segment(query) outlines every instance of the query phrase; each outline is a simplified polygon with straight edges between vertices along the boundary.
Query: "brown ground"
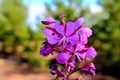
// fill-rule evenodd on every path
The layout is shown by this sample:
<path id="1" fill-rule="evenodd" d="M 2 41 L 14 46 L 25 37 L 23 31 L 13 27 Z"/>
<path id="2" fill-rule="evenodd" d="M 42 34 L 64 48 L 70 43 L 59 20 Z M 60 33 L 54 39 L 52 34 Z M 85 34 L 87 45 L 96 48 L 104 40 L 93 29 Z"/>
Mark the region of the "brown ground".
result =
<path id="1" fill-rule="evenodd" d="M 11 60 L 1 59 L 0 60 L 0 80 L 51 80 L 51 76 L 47 73 L 38 73 L 33 71 L 33 69 L 29 67 L 26 63 L 22 64 L 18 64 L 15 62 Z M 119 80 L 117 79 L 116 79 L 110 76 L 105 76 L 98 74 L 97 75 L 93 80 Z M 73 75 L 72 75 L 73 77 L 75 76 Z M 74 80 L 73 78 L 72 80 Z"/>

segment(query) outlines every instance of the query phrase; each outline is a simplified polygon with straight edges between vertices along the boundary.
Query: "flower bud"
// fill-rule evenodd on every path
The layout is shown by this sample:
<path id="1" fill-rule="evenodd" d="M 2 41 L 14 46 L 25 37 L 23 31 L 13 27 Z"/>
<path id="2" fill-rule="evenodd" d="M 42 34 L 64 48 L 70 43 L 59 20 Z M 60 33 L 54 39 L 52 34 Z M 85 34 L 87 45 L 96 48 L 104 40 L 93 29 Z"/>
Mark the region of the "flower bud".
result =
<path id="1" fill-rule="evenodd" d="M 93 77 L 95 74 L 95 69 L 96 69 L 93 63 L 89 63 L 85 65 L 80 68 L 83 72 L 83 73 L 87 73 L 92 75 Z"/>
<path id="2" fill-rule="evenodd" d="M 49 46 L 43 46 L 40 50 L 40 54 L 44 56 L 47 56 L 52 53 L 52 48 Z"/>
<path id="3" fill-rule="evenodd" d="M 41 21 L 42 24 L 47 25 L 54 23 L 56 22 L 52 21 Z"/>
<path id="4" fill-rule="evenodd" d="M 63 67 L 61 70 L 62 73 L 65 73 L 66 71 L 65 67 L 64 69 Z"/>
<path id="5" fill-rule="evenodd" d="M 53 76 L 54 74 L 55 76 L 56 72 L 55 70 L 51 70 L 50 72 Z"/>

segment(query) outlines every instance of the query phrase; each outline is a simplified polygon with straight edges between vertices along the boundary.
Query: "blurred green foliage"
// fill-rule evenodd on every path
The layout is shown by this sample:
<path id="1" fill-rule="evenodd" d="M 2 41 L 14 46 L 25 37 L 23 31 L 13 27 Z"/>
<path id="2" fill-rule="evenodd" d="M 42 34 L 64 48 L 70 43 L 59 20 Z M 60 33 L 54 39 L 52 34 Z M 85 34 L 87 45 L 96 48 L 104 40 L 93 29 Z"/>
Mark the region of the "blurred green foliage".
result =
<path id="1" fill-rule="evenodd" d="M 18 57 L 22 59 L 23 58 L 27 60 L 27 62 L 34 66 L 39 67 L 43 61 L 39 55 L 39 49 L 41 45 L 44 38 L 43 34 L 41 32 L 42 28 L 39 28 L 39 32 L 36 32 L 31 29 L 26 23 L 27 15 L 27 9 L 25 5 L 23 4 L 21 0 L 2 0 L 2 2 L 0 2 L 0 56 L 4 57 L 5 58 L 10 58 L 11 56 Z"/>
<path id="2" fill-rule="evenodd" d="M 94 40 L 94 44 L 96 48 L 98 51 L 98 52 L 103 60 L 103 62 L 104 64 L 109 66 L 112 65 L 117 62 L 120 62 L 120 50 L 119 52 L 120 48 L 120 16 L 119 18 L 120 10 L 120 0 L 105 0 L 101 2 L 101 5 L 103 9 L 103 12 L 101 14 L 103 17 L 103 19 L 98 21 L 98 23 L 92 27 L 94 35 L 93 33 L 93 40 L 90 40 L 93 42 Z"/>

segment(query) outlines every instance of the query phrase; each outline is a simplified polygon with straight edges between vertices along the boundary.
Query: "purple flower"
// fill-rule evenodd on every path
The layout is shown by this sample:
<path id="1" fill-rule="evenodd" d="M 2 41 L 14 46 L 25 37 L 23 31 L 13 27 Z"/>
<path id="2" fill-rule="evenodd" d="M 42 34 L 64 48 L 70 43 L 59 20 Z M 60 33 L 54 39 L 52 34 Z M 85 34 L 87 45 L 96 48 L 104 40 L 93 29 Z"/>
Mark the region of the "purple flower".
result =
<path id="1" fill-rule="evenodd" d="M 78 44 L 76 48 L 76 55 L 79 61 L 82 62 L 83 62 L 85 58 L 89 59 L 93 59 L 97 54 L 95 49 L 91 46 L 86 46 L 79 44 Z"/>
<path id="2" fill-rule="evenodd" d="M 79 61 L 79 62 L 83 63 L 84 60 L 86 55 L 85 51 L 86 53 L 85 47 L 86 46 L 80 43 L 79 42 L 76 46 L 75 50 L 75 54 Z"/>
<path id="3" fill-rule="evenodd" d="M 60 80 L 58 79 L 67 80 L 70 75 L 78 70 L 79 70 L 83 73 L 81 74 L 88 74 L 95 75 L 95 67 L 93 63 L 89 63 L 86 61 L 93 59 L 97 54 L 95 49 L 91 46 L 86 46 L 87 42 L 88 44 L 88 39 L 92 34 L 92 30 L 89 28 L 85 27 L 84 22 L 84 18 L 79 18 L 75 21 L 73 22 L 71 21 L 66 23 L 65 20 L 64 13 L 62 13 L 60 17 L 61 18 L 61 22 L 58 21 L 53 19 L 54 18 L 50 17 L 47 20 L 43 21 L 40 22 L 46 26 L 43 32 L 47 38 L 43 44 L 43 46 L 40 50 L 40 54 L 44 56 L 48 56 L 49 54 L 53 54 L 53 52 L 58 53 L 56 57 L 56 61 L 60 64 L 62 64 L 66 66 L 65 68 L 60 69 L 59 70 L 57 65 L 54 65 L 50 66 L 51 71 L 50 72 L 51 74 L 57 76 L 53 79 L 56 80 Z M 75 80 L 82 79 L 83 75 L 82 75 Z M 80 66 L 80 68 L 78 67 L 77 62 L 79 62 Z"/>
<path id="4" fill-rule="evenodd" d="M 96 69 L 93 63 L 87 63 L 87 64 L 81 67 L 80 70 L 82 70 L 83 74 L 87 74 L 86 73 L 90 74 L 94 76 L 95 74 L 95 69 Z"/>
<path id="5" fill-rule="evenodd" d="M 69 22 L 64 25 L 63 25 L 58 22 L 52 23 L 55 24 L 51 26 L 51 24 L 48 28 L 48 25 L 43 31 L 43 32 L 47 37 L 48 42 L 51 44 L 57 44 L 55 43 L 61 44 L 65 44 L 69 42 L 72 44 L 76 44 L 79 40 L 79 35 L 77 34 L 80 29 L 82 26 L 83 22 L 83 18 L 80 18 L 78 19 L 74 22 Z"/>
<path id="6" fill-rule="evenodd" d="M 84 56 L 85 58 L 85 55 L 79 51 L 82 51 L 84 49 L 84 45 L 78 43 L 78 44 L 74 46 L 70 44 L 67 46 L 66 47 L 65 51 L 66 50 L 64 53 L 59 53 L 56 58 L 57 62 L 61 64 L 64 64 L 68 62 L 68 63 L 73 64 L 74 64 L 75 61 L 74 61 L 77 55 L 78 60 L 82 58 Z M 72 58 L 69 62 L 69 60 L 72 56 Z M 80 57 L 80 55 L 81 55 L 81 56 Z"/>
<path id="7" fill-rule="evenodd" d="M 72 61 L 73 60 L 77 60 L 74 58 L 78 57 L 77 58 L 81 63 L 83 63 L 85 58 L 92 59 L 96 56 L 97 53 L 96 52 L 94 48 L 90 46 L 89 48 L 87 45 L 87 47 L 84 45 L 80 43 L 78 43 L 78 44 L 74 46 L 70 44 L 67 46 L 66 47 L 66 51 L 63 53 L 59 53 L 56 58 L 57 62 L 61 64 L 70 63 L 72 63 L 76 61 Z M 69 60 L 71 57 L 73 58 L 71 60 L 70 62 Z"/>

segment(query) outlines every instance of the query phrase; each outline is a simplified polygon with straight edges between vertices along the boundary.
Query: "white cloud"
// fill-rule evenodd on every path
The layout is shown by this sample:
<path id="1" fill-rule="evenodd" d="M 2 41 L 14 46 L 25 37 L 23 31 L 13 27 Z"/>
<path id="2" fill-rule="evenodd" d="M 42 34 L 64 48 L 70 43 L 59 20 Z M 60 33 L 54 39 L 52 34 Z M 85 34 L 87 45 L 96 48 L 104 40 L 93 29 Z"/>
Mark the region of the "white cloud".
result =
<path id="1" fill-rule="evenodd" d="M 98 13 L 102 12 L 102 7 L 98 5 L 91 5 L 90 8 L 91 12 L 94 13 Z"/>
<path id="2" fill-rule="evenodd" d="M 36 23 L 35 25 L 36 21 L 36 17 L 44 18 L 45 11 L 45 7 L 42 5 L 32 5 L 34 4 L 28 6 L 28 17 L 27 22 L 31 27 L 34 31 L 35 30 L 37 29 Z"/>
<path id="3" fill-rule="evenodd" d="M 45 11 L 45 7 L 41 5 L 30 5 L 28 11 L 28 16 L 32 17 L 36 17 L 34 16 L 38 15 L 36 16 L 43 15 Z"/>

